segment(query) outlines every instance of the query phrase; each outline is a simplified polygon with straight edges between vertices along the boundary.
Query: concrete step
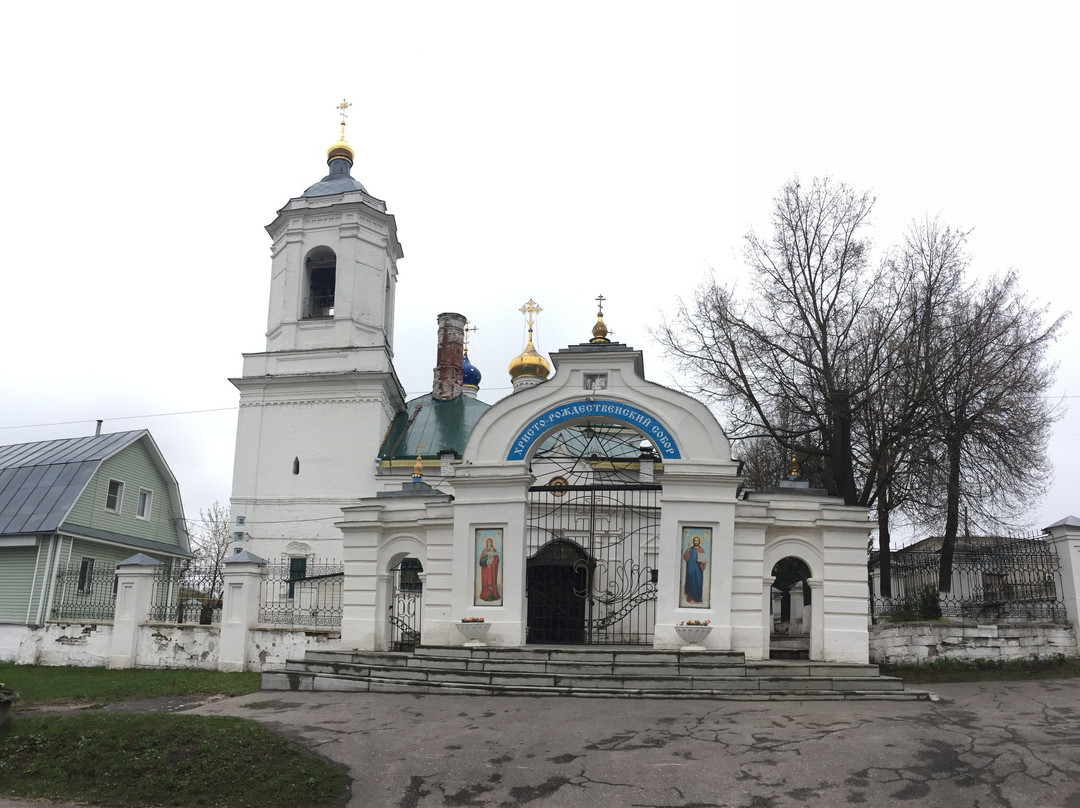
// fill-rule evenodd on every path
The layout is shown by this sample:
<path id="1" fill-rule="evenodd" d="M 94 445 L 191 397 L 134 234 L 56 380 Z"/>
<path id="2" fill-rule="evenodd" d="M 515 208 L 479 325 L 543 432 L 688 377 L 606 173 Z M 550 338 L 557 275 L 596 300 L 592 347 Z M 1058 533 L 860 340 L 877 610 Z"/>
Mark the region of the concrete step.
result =
<path id="1" fill-rule="evenodd" d="M 283 690 L 310 689 L 391 692 L 569 695 L 607 697 L 728 698 L 894 698 L 907 694 L 900 679 L 879 676 L 878 666 L 778 660 L 746 662 L 742 653 L 665 651 L 642 649 L 571 650 L 563 648 L 466 648 L 456 647 L 423 647 L 411 653 L 330 651 L 309 651 L 303 660 L 288 662 L 284 670 L 264 672 L 263 689 Z M 927 693 L 909 693 L 911 698 L 926 698 Z"/>
<path id="2" fill-rule="evenodd" d="M 846 670 L 834 675 L 825 670 L 812 675 L 796 673 L 753 674 L 747 667 L 730 667 L 714 671 L 700 670 L 691 674 L 672 673 L 640 666 L 630 673 L 585 671 L 525 671 L 517 669 L 486 668 L 482 669 L 445 668 L 428 665 L 403 668 L 368 663 L 349 665 L 307 659 L 289 663 L 284 672 L 298 675 L 331 676 L 343 679 L 388 678 L 416 682 L 473 684 L 510 687 L 520 685 L 548 687 L 593 688 L 610 687 L 628 689 L 675 690 L 682 688 L 720 690 L 801 690 L 812 689 L 892 691 L 904 689 L 900 679 L 867 674 L 857 676 Z"/>
<path id="3" fill-rule="evenodd" d="M 635 686 L 601 686 L 583 683 L 537 684 L 520 681 L 509 683 L 478 683 L 474 682 L 415 680 L 396 677 L 345 677 L 304 673 L 268 672 L 263 674 L 263 689 L 291 691 L 298 690 L 432 694 L 544 696 L 570 696 L 604 698 L 646 698 L 774 701 L 779 700 L 927 700 L 929 693 L 904 690 L 901 683 L 898 689 L 885 690 L 862 687 L 829 688 L 823 682 L 813 683 L 804 681 L 793 687 L 791 681 L 763 680 L 743 680 L 747 686 L 741 689 L 705 687 L 689 688 L 656 687 L 649 683 L 640 683 Z"/>

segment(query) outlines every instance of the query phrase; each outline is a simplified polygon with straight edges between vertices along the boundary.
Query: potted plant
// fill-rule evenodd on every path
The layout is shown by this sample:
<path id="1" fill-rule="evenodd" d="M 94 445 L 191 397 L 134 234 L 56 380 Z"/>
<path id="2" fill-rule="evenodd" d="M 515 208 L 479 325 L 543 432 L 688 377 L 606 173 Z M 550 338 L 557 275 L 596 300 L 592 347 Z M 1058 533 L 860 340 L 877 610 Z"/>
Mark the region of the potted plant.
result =
<path id="1" fill-rule="evenodd" d="M 692 651 L 706 651 L 704 643 L 712 628 L 710 620 L 687 620 L 679 623 L 674 626 L 676 633 L 684 643 L 683 650 Z"/>
<path id="2" fill-rule="evenodd" d="M 483 640 L 490 628 L 490 624 L 486 624 L 484 617 L 464 617 L 457 625 L 459 630 L 466 640 L 463 644 L 466 647 L 483 647 L 487 644 Z"/>
<path id="3" fill-rule="evenodd" d="M 7 721 L 12 707 L 20 698 L 19 693 L 7 687 L 2 683 L 0 683 L 0 727 Z"/>

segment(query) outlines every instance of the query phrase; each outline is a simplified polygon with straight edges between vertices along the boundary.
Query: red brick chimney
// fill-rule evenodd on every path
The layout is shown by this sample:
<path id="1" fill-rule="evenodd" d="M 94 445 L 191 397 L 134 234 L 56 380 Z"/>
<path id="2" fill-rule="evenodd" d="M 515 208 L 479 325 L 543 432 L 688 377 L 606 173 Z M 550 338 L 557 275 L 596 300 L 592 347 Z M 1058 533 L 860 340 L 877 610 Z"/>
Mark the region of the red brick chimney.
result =
<path id="1" fill-rule="evenodd" d="M 462 393 L 464 331 L 466 323 L 465 316 L 455 313 L 443 313 L 438 316 L 438 334 L 437 365 L 434 369 L 433 395 L 436 400 L 451 401 Z"/>

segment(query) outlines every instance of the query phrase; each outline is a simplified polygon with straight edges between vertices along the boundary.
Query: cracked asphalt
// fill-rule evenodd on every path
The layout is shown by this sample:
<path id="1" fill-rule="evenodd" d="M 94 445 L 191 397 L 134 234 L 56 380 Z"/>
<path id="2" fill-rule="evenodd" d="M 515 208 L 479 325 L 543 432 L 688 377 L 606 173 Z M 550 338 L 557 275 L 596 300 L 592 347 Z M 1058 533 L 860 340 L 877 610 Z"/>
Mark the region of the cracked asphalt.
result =
<path id="1" fill-rule="evenodd" d="M 111 709 L 229 715 L 251 718 L 344 766 L 352 780 L 347 808 L 574 806 L 625 808 L 783 808 L 787 806 L 896 806 L 1080 808 L 1080 679 L 936 685 L 937 702 L 746 702 L 442 696 L 264 691 L 232 699 L 147 705 L 128 703 Z M 41 808 L 49 803 L 0 800 L 0 808 Z"/>
<path id="2" fill-rule="evenodd" d="M 348 808 L 579 806 L 622 808 L 781 808 L 785 806 L 995 806 L 1080 808 L 1080 680 L 935 685 L 938 702 L 739 702 L 398 695 L 267 691 L 199 706 L 189 712 L 250 717 L 345 766 L 353 780 Z"/>

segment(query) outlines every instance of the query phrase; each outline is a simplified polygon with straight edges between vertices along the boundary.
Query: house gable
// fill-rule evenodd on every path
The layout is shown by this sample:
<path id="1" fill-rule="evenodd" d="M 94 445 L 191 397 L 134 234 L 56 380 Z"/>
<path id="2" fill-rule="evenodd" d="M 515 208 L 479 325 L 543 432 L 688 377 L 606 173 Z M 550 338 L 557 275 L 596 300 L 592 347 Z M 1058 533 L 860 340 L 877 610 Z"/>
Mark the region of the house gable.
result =
<path id="1" fill-rule="evenodd" d="M 187 551 L 186 533 L 179 521 L 171 490 L 171 481 L 167 479 L 154 455 L 147 446 L 145 438 L 123 448 L 101 462 L 64 521 L 63 530 L 77 532 L 82 528 L 88 528 L 87 534 L 94 536 L 128 536 Z"/>

